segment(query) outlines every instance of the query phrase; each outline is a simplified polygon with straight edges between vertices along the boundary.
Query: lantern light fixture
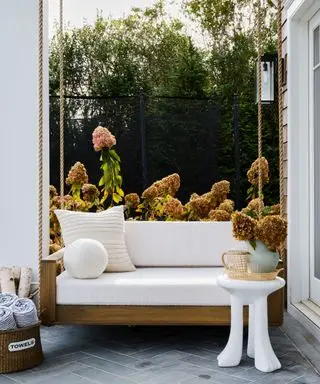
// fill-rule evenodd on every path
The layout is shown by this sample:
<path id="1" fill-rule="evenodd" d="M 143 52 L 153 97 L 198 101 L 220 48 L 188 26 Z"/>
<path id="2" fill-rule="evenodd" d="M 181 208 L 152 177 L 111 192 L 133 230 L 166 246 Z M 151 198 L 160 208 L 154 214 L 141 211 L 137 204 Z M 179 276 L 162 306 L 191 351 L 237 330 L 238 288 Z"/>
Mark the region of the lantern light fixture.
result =
<path id="1" fill-rule="evenodd" d="M 277 54 L 264 54 L 261 58 L 261 68 L 260 66 L 262 85 L 261 98 L 262 104 L 272 104 L 275 100 L 275 65 L 277 57 Z M 259 64 L 257 60 L 256 69 L 256 104 L 258 101 L 258 76 Z"/>

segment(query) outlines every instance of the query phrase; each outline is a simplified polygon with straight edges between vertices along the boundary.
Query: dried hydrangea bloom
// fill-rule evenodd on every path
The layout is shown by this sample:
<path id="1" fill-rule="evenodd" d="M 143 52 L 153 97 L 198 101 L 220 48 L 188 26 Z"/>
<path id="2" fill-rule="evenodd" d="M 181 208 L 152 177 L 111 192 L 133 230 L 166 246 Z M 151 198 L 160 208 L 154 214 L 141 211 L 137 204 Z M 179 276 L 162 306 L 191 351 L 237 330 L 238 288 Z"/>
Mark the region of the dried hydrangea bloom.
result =
<path id="1" fill-rule="evenodd" d="M 247 173 L 248 180 L 252 185 L 257 186 L 259 185 L 259 164 L 261 164 L 261 174 L 262 186 L 263 186 L 269 183 L 269 167 L 267 159 L 265 157 L 261 157 L 261 161 L 259 158 L 254 161 L 251 166 Z"/>
<path id="2" fill-rule="evenodd" d="M 115 145 L 116 145 L 116 140 L 115 136 L 111 134 L 111 133 L 107 128 L 100 126 L 98 126 L 93 132 L 92 136 L 92 140 L 94 147 L 95 151 L 100 151 L 104 149 L 109 149 Z"/>
<path id="3" fill-rule="evenodd" d="M 212 221 L 230 221 L 231 215 L 230 213 L 225 210 L 218 209 L 214 209 L 209 212 L 209 219 Z"/>
<path id="4" fill-rule="evenodd" d="M 271 216 L 266 216 L 259 220 L 256 230 L 256 237 L 267 246 L 270 250 L 275 251 L 285 242 L 287 235 L 287 221 L 278 215 Z"/>
<path id="5" fill-rule="evenodd" d="M 58 195 L 56 188 L 52 185 L 50 185 L 49 190 L 50 199 L 52 199 Z"/>
<path id="6" fill-rule="evenodd" d="M 164 197 L 161 197 L 159 196 L 153 199 L 153 204 L 156 205 L 163 205 L 164 201 Z"/>
<path id="7" fill-rule="evenodd" d="M 62 208 L 64 209 L 76 211 L 81 209 L 82 207 L 81 202 L 77 200 L 75 200 L 72 196 L 68 195 L 66 195 L 62 197 L 60 196 L 55 197 L 53 200 L 54 205 L 59 209 Z"/>
<path id="8" fill-rule="evenodd" d="M 166 196 L 168 193 L 168 187 L 166 183 L 162 180 L 157 181 L 152 184 L 151 186 L 155 187 L 157 190 L 157 195 L 160 196 Z"/>
<path id="9" fill-rule="evenodd" d="M 234 202 L 232 200 L 226 199 L 219 205 L 218 210 L 222 210 L 228 212 L 230 215 L 233 212 L 234 208 Z"/>
<path id="10" fill-rule="evenodd" d="M 168 187 L 168 191 L 171 196 L 174 196 L 178 191 L 180 187 L 180 178 L 179 174 L 175 173 L 174 174 L 167 176 Z"/>
<path id="11" fill-rule="evenodd" d="M 172 197 L 163 205 L 163 212 L 168 216 L 173 219 L 180 220 L 183 218 L 184 212 L 184 208 L 181 202 L 177 199 Z"/>
<path id="12" fill-rule="evenodd" d="M 62 197 L 61 196 L 61 200 L 68 204 L 68 203 L 70 204 L 74 202 L 74 198 L 70 195 L 66 194 L 68 195 L 66 195 Z"/>
<path id="13" fill-rule="evenodd" d="M 152 185 L 146 189 L 142 194 L 142 198 L 149 200 L 152 200 L 158 196 L 158 189 L 153 185 Z"/>
<path id="14" fill-rule="evenodd" d="M 83 196 L 83 200 L 88 202 L 93 203 L 98 198 L 99 198 L 100 193 L 98 189 L 95 185 L 86 183 L 88 184 L 86 184 L 83 185 L 82 190 Z"/>
<path id="15" fill-rule="evenodd" d="M 88 183 L 88 177 L 86 169 L 84 165 L 80 162 L 76 162 L 71 168 L 68 174 L 68 176 L 66 180 L 66 184 L 69 185 L 77 185 L 81 186 L 84 184 Z"/>
<path id="16" fill-rule="evenodd" d="M 71 199 L 67 199 L 67 201 L 65 205 L 64 204 L 65 209 L 77 211 L 82 210 L 83 206 L 80 201 L 73 199 L 70 195 Z"/>
<path id="17" fill-rule="evenodd" d="M 258 214 L 261 209 L 261 213 L 262 212 L 264 208 L 264 204 L 263 200 L 259 198 L 254 198 L 256 199 L 251 200 L 248 205 L 247 208 L 252 211 L 253 211 Z"/>
<path id="18" fill-rule="evenodd" d="M 50 244 L 49 249 L 49 253 L 52 254 L 58 251 L 62 248 L 61 245 L 54 243 L 52 244 Z"/>
<path id="19" fill-rule="evenodd" d="M 59 196 L 57 196 L 53 198 L 53 204 L 57 209 L 61 208 L 61 205 L 64 199 Z"/>
<path id="20" fill-rule="evenodd" d="M 192 193 L 192 195 L 190 197 L 189 201 L 191 201 L 199 197 L 200 196 L 196 193 Z"/>
<path id="21" fill-rule="evenodd" d="M 184 206 L 186 212 L 190 212 L 192 210 L 190 202 L 191 201 L 187 202 Z"/>
<path id="22" fill-rule="evenodd" d="M 206 218 L 208 215 L 211 209 L 209 200 L 206 198 L 202 196 L 199 197 L 194 199 L 189 202 L 191 209 L 199 218 Z"/>
<path id="23" fill-rule="evenodd" d="M 137 209 L 137 208 L 140 203 L 140 199 L 137 193 L 129 193 L 131 194 L 127 194 L 124 199 L 125 201 L 125 205 L 130 208 L 133 209 Z"/>
<path id="24" fill-rule="evenodd" d="M 254 219 L 246 215 L 245 213 L 236 211 L 232 216 L 233 232 L 234 237 L 238 240 L 251 240 L 255 238 L 255 233 L 257 226 L 257 221 Z"/>
<path id="25" fill-rule="evenodd" d="M 230 182 L 224 180 L 219 182 L 218 182 L 213 185 L 211 190 L 214 195 L 215 200 L 217 205 L 218 205 L 225 200 L 226 200 L 228 195 L 230 191 Z"/>
<path id="26" fill-rule="evenodd" d="M 249 208 L 245 207 L 247 208 L 243 208 L 241 211 L 242 213 L 247 215 L 251 213 L 252 212 Z"/>
<path id="27" fill-rule="evenodd" d="M 160 180 L 155 182 L 153 185 L 157 188 L 159 197 L 160 196 L 164 196 L 168 195 L 175 196 L 180 187 L 180 176 L 176 173 L 171 175 L 167 176 Z"/>
<path id="28" fill-rule="evenodd" d="M 224 202 L 230 204 L 233 208 L 233 210 L 235 206 L 235 202 L 234 201 L 230 199 L 227 199 L 222 202 Z"/>
<path id="29" fill-rule="evenodd" d="M 50 212 L 50 221 L 51 227 L 57 226 L 58 228 L 59 226 L 59 222 L 57 217 L 54 212 L 54 210 L 58 208 L 59 207 L 52 207 L 49 212 Z M 50 229 L 50 237 L 51 235 L 54 236 L 55 234 L 55 233 L 53 229 Z"/>
<path id="30" fill-rule="evenodd" d="M 60 197 L 61 196 L 57 196 L 53 198 L 52 203 L 52 209 L 59 209 L 61 207 L 60 200 L 61 202 Z"/>
<path id="31" fill-rule="evenodd" d="M 270 208 L 269 216 L 270 215 L 280 215 L 280 204 L 274 204 L 276 205 L 272 205 Z"/>
<path id="32" fill-rule="evenodd" d="M 201 198 L 203 198 L 207 200 L 210 207 L 210 210 L 217 208 L 218 204 L 219 205 L 217 201 L 218 201 L 216 197 L 216 193 L 213 191 L 211 191 L 206 193 L 202 195 L 201 194 Z"/>

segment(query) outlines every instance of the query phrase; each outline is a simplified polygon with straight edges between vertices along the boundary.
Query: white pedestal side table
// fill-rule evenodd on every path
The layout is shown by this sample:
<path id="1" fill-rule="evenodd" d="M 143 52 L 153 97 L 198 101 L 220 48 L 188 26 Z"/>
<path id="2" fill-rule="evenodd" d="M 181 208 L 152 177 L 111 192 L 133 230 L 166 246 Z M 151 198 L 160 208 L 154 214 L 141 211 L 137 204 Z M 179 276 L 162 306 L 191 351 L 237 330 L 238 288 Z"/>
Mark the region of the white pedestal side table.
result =
<path id="1" fill-rule="evenodd" d="M 228 342 L 225 348 L 218 357 L 218 365 L 221 367 L 230 367 L 239 365 L 241 360 L 243 343 L 243 305 L 249 305 L 249 325 L 248 338 L 247 355 L 255 360 L 255 367 L 259 370 L 265 372 L 271 372 L 280 368 L 281 365 L 272 348 L 269 336 L 268 327 L 268 320 L 267 299 L 268 295 L 284 287 L 285 283 L 284 279 L 278 277 L 274 280 L 268 281 L 255 281 L 233 280 L 224 275 L 218 277 L 217 282 L 220 286 L 229 292 L 231 296 L 231 328 Z"/>

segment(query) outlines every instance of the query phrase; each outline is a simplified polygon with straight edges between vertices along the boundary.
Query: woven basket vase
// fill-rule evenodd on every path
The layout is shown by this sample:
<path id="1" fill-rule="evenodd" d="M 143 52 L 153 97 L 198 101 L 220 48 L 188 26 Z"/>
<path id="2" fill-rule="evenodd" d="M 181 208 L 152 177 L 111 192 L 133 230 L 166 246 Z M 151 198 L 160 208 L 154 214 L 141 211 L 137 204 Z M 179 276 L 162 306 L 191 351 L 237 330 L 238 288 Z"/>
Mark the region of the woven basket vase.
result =
<path id="1" fill-rule="evenodd" d="M 0 331 L 0 373 L 7 373 L 24 370 L 35 367 L 42 362 L 44 357 L 43 354 L 40 336 L 40 322 L 36 325 L 28 328 L 24 328 L 7 331 Z"/>
<path id="2" fill-rule="evenodd" d="M 222 262 L 228 275 L 232 275 L 234 273 L 247 273 L 248 265 L 248 258 L 249 252 L 245 250 L 229 250 L 222 255 Z"/>
<path id="3" fill-rule="evenodd" d="M 248 251 L 240 250 L 230 250 L 222 255 L 222 262 L 225 268 L 225 272 L 227 276 L 231 279 L 239 280 L 256 281 L 263 281 L 274 280 L 283 269 L 278 269 L 274 271 L 266 273 L 256 272 L 249 270 L 249 260 L 250 254 Z"/>

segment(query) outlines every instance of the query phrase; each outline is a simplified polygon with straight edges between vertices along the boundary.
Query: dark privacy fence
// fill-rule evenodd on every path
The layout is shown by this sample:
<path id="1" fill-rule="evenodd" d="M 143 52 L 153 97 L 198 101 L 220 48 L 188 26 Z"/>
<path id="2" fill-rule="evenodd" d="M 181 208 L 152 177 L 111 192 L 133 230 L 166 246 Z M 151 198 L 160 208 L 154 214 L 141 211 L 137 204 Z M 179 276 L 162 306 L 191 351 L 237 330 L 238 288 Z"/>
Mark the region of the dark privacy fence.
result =
<path id="1" fill-rule="evenodd" d="M 81 161 L 85 166 L 88 172 L 90 183 L 97 183 L 100 177 L 99 160 L 99 154 L 94 151 L 92 144 L 92 132 L 98 125 L 107 126 L 117 139 L 116 149 L 122 160 L 123 187 L 126 193 L 133 192 L 141 193 L 147 185 L 171 173 L 176 172 L 180 174 L 182 182 L 179 197 L 185 202 L 193 192 L 202 193 L 208 191 L 213 183 L 223 177 L 217 168 L 220 124 L 220 114 L 219 107 L 215 101 L 210 99 L 192 99 L 153 97 L 138 96 L 138 97 L 104 98 L 88 98 L 72 97 L 66 98 L 65 117 L 65 175 L 76 161 Z M 59 99 L 51 96 L 50 103 L 50 183 L 59 187 Z M 230 139 L 230 152 L 237 153 L 238 138 L 233 133 Z M 229 180 L 233 183 L 237 182 L 235 161 L 228 165 L 234 175 L 234 180 Z M 233 187 L 233 199 L 237 188 Z"/>

